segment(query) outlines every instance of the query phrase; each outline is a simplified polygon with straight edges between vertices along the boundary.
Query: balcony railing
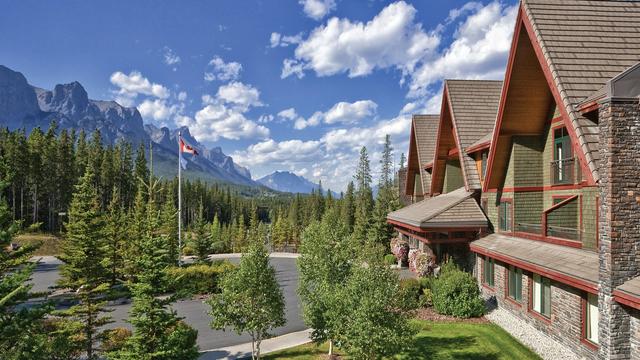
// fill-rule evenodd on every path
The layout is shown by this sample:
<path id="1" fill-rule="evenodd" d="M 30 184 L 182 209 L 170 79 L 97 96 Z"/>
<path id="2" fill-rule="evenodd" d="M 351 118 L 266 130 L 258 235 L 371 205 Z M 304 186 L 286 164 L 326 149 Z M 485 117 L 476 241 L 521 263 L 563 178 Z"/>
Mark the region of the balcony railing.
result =
<path id="1" fill-rule="evenodd" d="M 533 234 L 540 235 L 542 234 L 542 225 L 540 224 L 535 224 L 516 222 L 515 227 L 515 231 L 518 232 Z"/>
<path id="2" fill-rule="evenodd" d="M 572 240 L 577 240 L 575 241 L 581 240 L 581 233 L 579 229 L 566 227 L 556 226 L 547 226 L 547 235 L 558 238 Z"/>
<path id="3" fill-rule="evenodd" d="M 566 158 L 552 161 L 550 165 L 551 167 L 551 172 L 552 180 L 553 184 L 573 184 L 579 176 L 577 169 L 575 158 Z"/>

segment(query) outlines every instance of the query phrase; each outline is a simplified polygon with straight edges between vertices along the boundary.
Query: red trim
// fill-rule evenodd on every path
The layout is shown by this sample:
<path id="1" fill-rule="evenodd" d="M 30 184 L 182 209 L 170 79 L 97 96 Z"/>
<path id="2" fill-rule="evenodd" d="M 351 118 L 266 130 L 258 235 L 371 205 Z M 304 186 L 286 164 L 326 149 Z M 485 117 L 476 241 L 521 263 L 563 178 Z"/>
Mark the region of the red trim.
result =
<path id="1" fill-rule="evenodd" d="M 433 161 L 430 162 L 425 164 L 423 167 L 425 170 L 428 169 L 432 168 L 433 166 Z"/>
<path id="2" fill-rule="evenodd" d="M 476 253 L 483 255 L 488 256 L 506 263 L 512 265 L 519 267 L 524 270 L 539 274 L 548 278 L 588 292 L 590 293 L 597 294 L 597 283 L 592 283 L 588 281 L 570 276 L 562 273 L 533 264 L 513 258 L 507 255 L 505 255 L 479 247 L 472 242 L 470 245 L 470 250 Z"/>
<path id="3" fill-rule="evenodd" d="M 446 81 L 443 90 L 443 96 L 441 106 L 440 116 L 438 126 L 436 141 L 436 145 L 432 162 L 433 166 L 431 179 L 432 178 L 430 191 L 430 195 L 433 196 L 436 192 L 435 190 L 436 182 L 438 182 L 437 174 L 438 170 L 439 150 L 440 146 L 440 141 L 442 134 L 443 120 L 445 108 L 445 102 L 447 101 L 446 90 Z"/>
<path id="4" fill-rule="evenodd" d="M 552 199 L 560 199 L 564 198 L 565 200 L 562 201 L 544 210 L 543 209 L 543 214 L 545 214 L 563 206 L 574 200 L 580 196 L 578 195 L 552 195 Z"/>
<path id="5" fill-rule="evenodd" d="M 557 87 L 554 82 L 555 77 L 551 73 L 546 58 L 540 45 L 535 39 L 537 39 L 532 25 L 527 17 L 522 17 L 522 21 L 526 30 L 531 43 L 542 69 L 557 106 L 561 112 L 572 142 L 573 151 L 580 157 L 580 165 L 583 169 L 583 174 L 587 174 L 587 179 L 589 184 L 596 184 L 595 180 L 592 173 L 587 165 L 586 156 L 579 144 L 578 138 L 569 116 L 563 100 Z M 522 4 L 520 8 L 522 12 Z"/>
<path id="6" fill-rule="evenodd" d="M 407 162 L 407 178 L 405 184 L 405 191 L 404 191 L 406 195 L 414 196 L 415 184 L 415 169 L 412 169 L 412 153 L 411 149 L 416 147 L 415 141 L 414 130 L 414 121 L 412 117 L 410 135 L 409 152 Z M 410 182 L 414 187 L 409 191 L 409 186 Z M 418 173 L 420 170 L 418 168 Z M 423 188 L 423 193 L 425 190 Z M 416 153 L 417 155 L 417 148 Z"/>
<path id="7" fill-rule="evenodd" d="M 453 157 L 457 155 L 458 155 L 459 152 L 457 147 L 455 148 L 454 148 L 448 151 L 448 156 Z"/>
<path id="8" fill-rule="evenodd" d="M 543 237 L 545 236 L 531 233 L 520 232 L 514 231 L 513 235 L 517 237 L 524 238 L 530 240 L 539 241 L 559 245 L 575 248 L 582 248 L 582 243 L 578 241 L 558 238 L 549 236 Z M 541 225 L 544 226 L 544 224 Z"/>
<path id="9" fill-rule="evenodd" d="M 513 203 L 513 199 L 511 198 L 500 198 L 500 202 L 497 206 L 498 218 L 498 229 L 497 229 L 499 233 L 508 234 L 513 234 L 515 230 L 514 208 Z M 511 218 L 511 222 L 510 231 L 502 231 L 500 228 L 500 219 L 501 213 L 500 206 L 502 202 L 509 203 L 510 203 Z"/>
<path id="10" fill-rule="evenodd" d="M 562 115 L 557 117 L 556 117 L 552 119 L 551 120 L 551 125 L 554 126 L 559 123 L 563 123 L 563 120 Z"/>
<path id="11" fill-rule="evenodd" d="M 465 150 L 467 154 L 472 154 L 479 151 L 487 149 L 489 149 L 491 144 L 491 141 L 488 141 L 472 146 L 469 147 Z"/>
<path id="12" fill-rule="evenodd" d="M 439 239 L 433 240 L 435 239 L 430 239 L 422 235 L 414 233 L 398 228 L 396 228 L 397 231 L 403 234 L 417 239 L 426 244 L 453 244 L 468 243 L 474 240 L 470 238 L 455 238 Z"/>
<path id="13" fill-rule="evenodd" d="M 512 187 L 506 187 L 501 189 L 493 188 L 484 190 L 484 192 L 489 193 L 495 193 L 499 191 L 503 193 L 518 192 L 534 192 L 539 191 L 562 190 L 577 190 L 588 187 L 593 187 L 593 185 L 586 185 L 583 183 L 579 184 L 556 185 L 538 186 L 534 186 Z"/>
<path id="14" fill-rule="evenodd" d="M 522 303 L 517 301 L 516 299 L 510 297 L 509 292 L 510 288 L 509 287 L 509 275 L 510 271 L 509 266 L 505 266 L 503 267 L 504 271 L 504 283 L 505 281 L 504 288 L 505 290 L 503 296 L 504 294 L 504 299 L 510 302 L 518 307 L 522 307 Z M 517 269 L 519 268 L 514 266 L 515 271 L 516 269 L 516 275 L 517 273 Z"/>
<path id="15" fill-rule="evenodd" d="M 546 317 L 545 315 L 541 314 L 532 308 L 529 308 L 529 314 L 530 314 L 539 320 L 540 320 L 549 325 L 552 323 L 551 317 Z"/>
<path id="16" fill-rule="evenodd" d="M 616 289 L 612 293 L 613 296 L 615 301 L 621 304 L 635 308 L 640 310 L 640 297 L 635 296 L 630 294 Z"/>
<path id="17" fill-rule="evenodd" d="M 487 166 L 487 172 L 486 179 L 483 186 L 483 192 L 488 190 L 493 168 L 494 156 L 498 142 L 510 82 L 519 36 L 523 25 L 533 48 L 555 102 L 561 113 L 563 120 L 567 127 L 572 143 L 574 150 L 580 158 L 580 165 L 583 169 L 583 173 L 587 175 L 587 183 L 594 186 L 596 183 L 592 173 L 587 165 L 586 157 L 579 144 L 577 136 L 571 123 L 570 118 L 561 96 L 555 84 L 544 55 L 531 24 L 528 19 L 524 14 L 523 5 L 521 4 L 518 11 L 515 28 L 508 60 L 505 78 L 504 82 L 495 126 L 491 143 L 489 160 Z"/>
<path id="18" fill-rule="evenodd" d="M 600 107 L 598 100 L 595 100 L 588 103 L 580 105 L 578 108 L 578 110 L 581 114 L 585 114 L 598 110 Z"/>
<path id="19" fill-rule="evenodd" d="M 387 223 L 390 224 L 395 225 L 406 228 L 412 230 L 420 232 L 424 232 L 425 230 L 418 227 L 400 222 L 395 220 L 387 219 Z"/>

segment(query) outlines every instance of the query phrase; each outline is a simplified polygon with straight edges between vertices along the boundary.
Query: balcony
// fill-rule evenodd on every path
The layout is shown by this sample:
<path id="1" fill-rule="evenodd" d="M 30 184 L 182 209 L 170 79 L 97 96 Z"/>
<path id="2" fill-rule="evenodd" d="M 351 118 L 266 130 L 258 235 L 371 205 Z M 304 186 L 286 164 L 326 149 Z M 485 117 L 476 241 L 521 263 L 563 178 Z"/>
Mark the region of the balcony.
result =
<path id="1" fill-rule="evenodd" d="M 515 227 L 515 231 L 518 232 L 531 234 L 542 235 L 542 225 L 540 224 L 532 224 L 528 223 L 516 222 Z"/>
<path id="2" fill-rule="evenodd" d="M 573 184 L 581 181 L 581 173 L 579 165 L 575 158 L 567 158 L 551 161 L 550 165 L 551 173 L 551 180 L 553 185 L 568 184 Z"/>
<path id="3" fill-rule="evenodd" d="M 571 240 L 580 241 L 581 239 L 581 234 L 580 230 L 576 228 L 566 227 L 559 226 L 547 225 L 547 235 L 552 237 Z"/>

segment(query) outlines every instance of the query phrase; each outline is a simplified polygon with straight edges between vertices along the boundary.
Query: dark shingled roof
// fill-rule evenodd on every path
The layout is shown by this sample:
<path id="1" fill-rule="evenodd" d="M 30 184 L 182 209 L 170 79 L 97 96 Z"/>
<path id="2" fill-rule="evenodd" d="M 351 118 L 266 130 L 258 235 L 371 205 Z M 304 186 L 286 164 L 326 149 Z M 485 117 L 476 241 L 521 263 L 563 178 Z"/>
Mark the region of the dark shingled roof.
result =
<path id="1" fill-rule="evenodd" d="M 502 87 L 502 81 L 484 80 L 445 80 L 448 92 L 448 96 L 452 110 L 452 119 L 458 137 L 459 151 L 463 160 L 463 173 L 470 189 L 481 189 L 480 179 L 474 159 L 465 153 L 465 149 L 488 134 L 492 133 L 496 119 Z"/>
<path id="2" fill-rule="evenodd" d="M 596 124 L 584 117 L 576 110 L 577 105 L 600 89 L 608 80 L 640 60 L 640 2 L 624 1 L 550 0 L 523 0 L 522 5 L 526 16 L 531 24 L 546 60 L 563 103 L 558 105 L 566 109 L 595 180 L 599 180 L 598 170 L 598 129 Z"/>
<path id="3" fill-rule="evenodd" d="M 421 177 L 423 192 L 428 193 L 431 186 L 431 174 L 424 170 L 424 165 L 428 162 L 433 160 L 436 144 L 439 115 L 413 115 L 412 120 L 412 126 L 414 127 L 414 131 Z"/>
<path id="4" fill-rule="evenodd" d="M 476 228 L 488 226 L 488 220 L 474 198 L 473 199 L 474 192 L 467 191 L 463 187 L 451 192 L 423 200 L 388 214 L 387 219 L 399 222 L 413 226 L 422 228 L 455 227 L 459 228 L 470 227 Z"/>
<path id="5" fill-rule="evenodd" d="M 598 272 L 599 266 L 598 253 L 580 249 L 538 241 L 498 234 L 492 234 L 471 243 L 471 250 L 477 252 L 514 260 L 520 263 L 543 268 L 551 274 L 556 274 L 568 276 L 595 284 L 598 284 Z"/>

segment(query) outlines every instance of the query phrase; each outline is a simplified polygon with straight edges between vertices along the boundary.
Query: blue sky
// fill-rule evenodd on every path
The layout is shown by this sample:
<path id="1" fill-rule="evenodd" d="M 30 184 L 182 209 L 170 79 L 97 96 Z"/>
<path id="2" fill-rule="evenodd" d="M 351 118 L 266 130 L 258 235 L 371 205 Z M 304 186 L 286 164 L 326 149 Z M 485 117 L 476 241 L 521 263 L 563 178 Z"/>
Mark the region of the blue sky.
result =
<path id="1" fill-rule="evenodd" d="M 93 99 L 114 99 L 126 106 L 137 106 L 146 122 L 172 128 L 186 124 L 197 139 L 208 146 L 220 146 L 238 162 L 249 167 L 255 178 L 276 170 L 290 170 L 340 191 L 351 178 L 360 146 L 367 146 L 371 155 L 374 174 L 377 170 L 381 141 L 388 132 L 392 137 L 397 158 L 408 149 L 410 113 L 438 113 L 443 78 L 502 79 L 516 14 L 516 1 L 423 1 L 407 2 L 324 0 L 260 1 L 0 1 L 0 63 L 23 73 L 32 85 L 50 89 L 57 83 L 80 81 Z"/>

